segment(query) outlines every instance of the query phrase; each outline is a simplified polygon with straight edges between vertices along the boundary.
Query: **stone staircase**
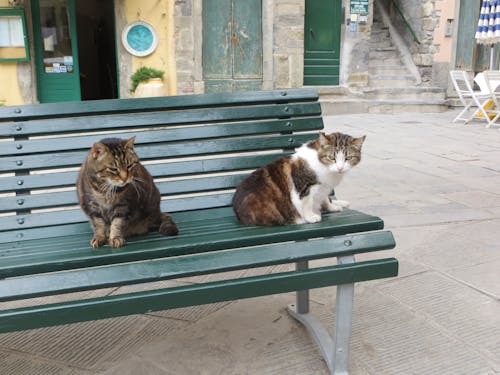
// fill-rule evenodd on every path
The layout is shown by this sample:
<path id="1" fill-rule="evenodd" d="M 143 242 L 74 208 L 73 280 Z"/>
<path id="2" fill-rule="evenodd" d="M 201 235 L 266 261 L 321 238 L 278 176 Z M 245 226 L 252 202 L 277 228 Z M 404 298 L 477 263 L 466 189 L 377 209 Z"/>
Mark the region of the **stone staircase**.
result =
<path id="1" fill-rule="evenodd" d="M 388 28 L 382 22 L 382 18 L 375 3 L 374 19 L 369 44 L 368 77 L 368 85 L 355 91 L 347 89 L 327 90 L 326 88 L 320 89 L 320 94 L 323 110 L 327 114 L 360 113 L 366 112 L 373 113 L 429 112 L 441 112 L 448 109 L 448 103 L 445 99 L 445 90 L 440 87 L 429 86 L 421 83 L 420 78 L 411 72 L 403 62 L 399 49 L 394 44 Z"/>

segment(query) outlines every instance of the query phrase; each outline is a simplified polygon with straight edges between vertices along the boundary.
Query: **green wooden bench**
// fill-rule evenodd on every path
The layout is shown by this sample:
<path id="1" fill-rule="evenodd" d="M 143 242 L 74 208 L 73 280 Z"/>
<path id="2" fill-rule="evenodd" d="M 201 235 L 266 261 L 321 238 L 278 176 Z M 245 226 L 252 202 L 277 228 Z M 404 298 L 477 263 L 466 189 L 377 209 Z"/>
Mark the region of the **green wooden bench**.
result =
<path id="1" fill-rule="evenodd" d="M 393 248 L 396 244 L 390 231 L 381 231 L 384 222 L 380 218 L 352 210 L 325 214 L 321 223 L 275 227 L 252 227 L 238 224 L 230 206 L 233 190 L 237 183 L 253 169 L 291 152 L 299 145 L 317 136 L 323 125 L 317 92 L 312 89 L 289 90 L 63 103 L 6 107 L 0 109 L 0 302 L 112 287 L 290 263 L 296 265 L 290 271 L 260 274 L 131 293 L 0 310 L 0 333 L 57 325 L 294 291 L 298 291 L 296 304 L 289 306 L 290 314 L 303 323 L 317 342 L 332 373 L 347 373 L 354 282 L 397 276 L 398 262 L 393 258 L 356 262 L 355 254 Z M 153 233 L 132 239 L 122 248 L 90 249 L 91 228 L 77 205 L 75 183 L 79 167 L 93 143 L 107 136 L 124 137 L 136 136 L 136 151 L 155 179 L 163 197 L 162 204 L 164 210 L 172 213 L 180 231 L 179 237 L 166 237 Z M 308 289 L 337 285 L 335 326 L 333 339 L 309 313 Z M 337 264 L 309 269 L 309 260 L 337 257 Z"/>

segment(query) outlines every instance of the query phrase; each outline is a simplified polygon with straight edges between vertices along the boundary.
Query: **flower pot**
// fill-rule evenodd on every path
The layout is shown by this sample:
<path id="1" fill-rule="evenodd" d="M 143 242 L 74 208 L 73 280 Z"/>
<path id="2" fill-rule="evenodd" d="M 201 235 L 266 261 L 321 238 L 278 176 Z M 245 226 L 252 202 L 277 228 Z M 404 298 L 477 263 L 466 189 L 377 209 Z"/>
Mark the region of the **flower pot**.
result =
<path id="1" fill-rule="evenodd" d="M 147 97 L 164 96 L 168 94 L 166 86 L 161 78 L 152 78 L 147 81 L 139 83 L 134 93 L 134 97 L 138 98 L 141 97 Z"/>

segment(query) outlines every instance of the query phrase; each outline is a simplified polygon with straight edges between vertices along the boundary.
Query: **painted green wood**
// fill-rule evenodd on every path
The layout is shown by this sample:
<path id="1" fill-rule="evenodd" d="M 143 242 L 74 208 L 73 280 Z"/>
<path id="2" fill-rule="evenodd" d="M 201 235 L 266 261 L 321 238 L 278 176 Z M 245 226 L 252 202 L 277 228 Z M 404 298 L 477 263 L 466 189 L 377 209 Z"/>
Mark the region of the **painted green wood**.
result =
<path id="1" fill-rule="evenodd" d="M 232 74 L 231 28 L 232 12 L 231 0 L 207 0 L 203 2 L 202 17 L 203 38 L 202 47 L 202 61 L 204 78 L 211 79 L 231 78 Z"/>
<path id="2" fill-rule="evenodd" d="M 163 289 L 111 296 L 39 306 L 8 310 L 0 312 L 0 332 L 9 332 L 113 317 L 168 309 L 226 301 L 329 286 L 390 277 L 398 274 L 398 261 L 392 258 L 372 261 L 360 262 L 350 265 L 336 265 L 300 271 L 295 271 L 264 275 Z"/>
<path id="3" fill-rule="evenodd" d="M 238 249 L 230 251 L 214 252 L 178 257 L 174 257 L 139 263 L 112 265 L 107 267 L 102 267 L 23 277 L 12 279 L 0 280 L 0 301 L 29 298 L 101 288 L 156 281 L 244 269 L 338 256 L 360 253 L 391 248 L 395 247 L 394 238 L 390 232 L 376 232 L 356 235 L 339 236 L 327 239 L 297 242 L 285 245 L 276 245 Z"/>
<path id="4" fill-rule="evenodd" d="M 263 72 L 262 63 L 262 4 L 261 0 L 233 0 L 233 16 L 232 14 L 233 24 L 231 38 L 232 51 L 233 55 L 233 76 L 236 80 L 257 79 L 261 80 Z"/>
<path id="5" fill-rule="evenodd" d="M 287 152 L 274 153 L 259 155 L 237 155 L 206 159 L 207 158 L 201 158 L 197 160 L 151 164 L 145 166 L 154 178 L 163 177 L 171 177 L 180 175 L 187 176 L 194 174 L 225 172 L 236 170 L 253 169 L 265 165 L 278 158 L 291 153 L 292 151 Z M 78 171 L 61 171 L 48 174 L 40 174 L 21 176 L 14 176 L 0 177 L 0 192 L 12 192 L 21 188 L 26 190 L 37 189 L 45 189 L 66 187 L 70 187 L 74 186 L 77 179 Z M 23 181 L 22 186 L 18 185 L 19 181 Z M 0 199 L 0 207 L 2 207 L 2 202 Z"/>
<path id="6" fill-rule="evenodd" d="M 165 124 L 165 113 L 158 113 L 150 123 L 145 123 L 151 115 L 141 117 L 136 124 L 129 124 L 120 132 L 121 127 L 118 119 L 106 119 L 117 127 L 110 133 L 103 133 L 103 121 L 96 118 L 89 119 L 84 125 L 88 128 L 81 131 L 100 131 L 94 135 L 79 135 L 55 138 L 49 138 L 22 140 L 6 143 L 0 150 L 0 155 L 22 155 L 41 152 L 51 152 L 84 149 L 88 149 L 94 143 L 107 137 L 129 138 L 136 135 L 135 146 L 143 144 L 187 140 L 274 133 L 296 131 L 320 130 L 323 126 L 321 117 L 292 118 L 269 121 L 226 122 L 222 124 L 208 124 L 201 126 L 172 127 L 159 130 L 155 130 L 156 126 Z M 66 129 L 70 129 L 74 121 L 71 119 L 59 120 L 49 125 L 53 127 L 59 124 Z M 171 124 L 179 125 L 174 114 L 169 114 Z M 149 126 L 156 125 L 152 130 L 141 129 L 142 124 Z M 315 115 L 319 108 L 315 105 L 312 109 Z M 285 108 L 279 110 L 276 114 L 281 116 Z M 128 126 L 138 127 L 132 132 Z M 74 128 L 72 132 L 76 134 L 78 130 Z M 290 107 L 288 111 L 295 111 Z M 186 118 L 186 114 L 183 114 L 182 118 Z M 302 108 L 296 110 L 308 110 Z M 220 121 L 219 118 L 212 121 Z M 132 117 L 129 115 L 121 117 Z M 196 121 L 195 117 L 192 122 Z"/>
<path id="7" fill-rule="evenodd" d="M 305 0 L 304 46 L 304 85 L 339 85 L 340 51 L 341 20 L 341 1 L 333 0 L 326 1 L 318 0 Z M 319 65 L 331 67 L 331 71 L 327 73 L 318 73 L 315 67 Z"/>
<path id="8" fill-rule="evenodd" d="M 33 0 L 31 3 L 33 26 L 33 39 L 35 51 L 35 56 L 37 81 L 38 99 L 41 103 L 52 102 L 73 101 L 81 99 L 80 88 L 80 80 L 78 60 L 78 53 L 76 21 L 75 0 L 66 0 L 61 2 Z M 42 32 L 42 27 L 48 26 L 41 23 L 41 8 L 54 8 L 54 17 L 57 19 L 67 21 L 69 25 L 62 25 L 57 28 L 59 42 L 69 37 L 71 46 L 72 53 L 71 58 L 73 62 L 73 72 L 63 73 L 46 73 L 44 65 L 44 36 Z M 62 36 L 62 31 L 68 34 Z M 60 55 L 56 55 L 53 57 L 60 57 Z M 49 25 L 53 27 L 57 25 Z"/>
<path id="9" fill-rule="evenodd" d="M 138 114 L 123 114 L 73 117 L 67 118 L 56 118 L 49 120 L 35 120 L 15 124 L 7 123 L 7 132 L 12 135 L 12 131 L 16 132 L 13 137 L 24 137 L 30 135 L 49 135 L 69 132 L 72 133 L 93 131 L 97 129 L 106 130 L 117 130 L 129 128 L 134 128 L 146 130 L 152 127 L 191 124 L 207 124 L 211 122 L 243 120 L 247 121 L 273 118 L 288 118 L 312 116 L 321 114 L 320 104 L 316 103 L 261 104 L 254 106 L 246 106 L 242 107 L 234 106 L 219 108 L 173 110 L 168 112 L 142 112 Z"/>
<path id="10" fill-rule="evenodd" d="M 479 19 L 480 5 L 478 1 L 474 0 L 462 0 L 460 3 L 460 9 L 458 19 L 455 27 L 458 27 L 457 38 L 457 42 L 455 64 L 456 68 L 476 73 L 490 69 L 490 63 L 491 45 L 482 45 L 475 42 L 475 33 Z M 493 60 L 493 69 L 498 69 L 500 58 L 500 46 L 496 44 L 493 50 L 494 59 Z"/>
<path id="11" fill-rule="evenodd" d="M 135 149 L 140 159 L 144 161 L 159 158 L 170 158 L 188 156 L 193 156 L 215 154 L 223 152 L 237 152 L 284 148 L 291 149 L 295 148 L 308 141 L 317 137 L 317 134 L 310 133 L 308 134 L 294 134 L 270 137 L 240 138 L 233 139 L 227 138 L 223 139 L 199 141 L 190 141 L 150 145 L 151 146 L 137 146 Z M 73 152 L 48 153 L 33 155 L 24 155 L 21 157 L 4 157 L 0 166 L 0 171 L 22 171 L 28 169 L 32 170 L 81 166 L 82 161 L 86 158 L 88 150 Z"/>
<path id="12" fill-rule="evenodd" d="M 295 89 L 271 90 L 240 93 L 228 93 L 206 94 L 143 98 L 95 100 L 91 100 L 83 102 L 69 102 L 62 105 L 54 103 L 0 107 L 0 120 L 22 120 L 38 118 L 57 117 L 84 114 L 102 114 L 152 111 L 157 110 L 171 110 L 183 108 L 187 109 L 199 107 L 204 108 L 238 104 L 243 105 L 274 103 L 317 101 L 319 96 L 317 90 L 313 88 L 299 88 Z M 18 132 L 22 135 L 22 129 Z M 5 135 L 1 131 L 0 136 Z"/>
<path id="13" fill-rule="evenodd" d="M 233 215 L 215 220 L 210 219 L 178 222 L 180 235 L 175 237 L 165 237 L 158 234 L 150 234 L 131 239 L 125 248 L 112 249 L 107 246 L 97 250 L 91 249 L 88 243 L 91 237 L 90 233 L 83 238 L 70 236 L 55 240 L 51 238 L 42 238 L 31 241 L 19 241 L 5 245 L 1 249 L 0 277 L 10 277 L 41 272 L 48 272 L 124 262 L 129 262 L 178 255 L 182 255 L 249 246 L 264 245 L 281 242 L 306 240 L 312 238 L 328 237 L 383 229 L 383 221 L 377 217 L 350 210 L 337 214 L 324 214 L 322 222 L 305 225 L 294 225 L 275 227 L 256 227 L 239 225 Z M 50 226 L 45 232 L 51 231 Z M 228 207 L 228 213 L 232 210 Z"/>
<path id="14" fill-rule="evenodd" d="M 203 75 L 205 82 L 205 93 L 250 90 L 256 90 L 261 88 L 263 71 L 262 52 L 262 7 L 261 0 L 210 0 L 203 3 L 202 21 L 203 25 Z"/>
<path id="15" fill-rule="evenodd" d="M 202 178 L 194 178 L 159 182 L 156 184 L 162 195 L 197 193 L 235 188 L 236 186 L 248 173 L 241 173 L 239 174 L 232 174 L 224 176 L 214 176 Z M 4 197 L 0 202 L 0 212 L 20 210 L 49 208 L 54 207 L 73 206 L 78 204 L 76 189 L 69 191 L 60 191 L 30 195 Z"/>

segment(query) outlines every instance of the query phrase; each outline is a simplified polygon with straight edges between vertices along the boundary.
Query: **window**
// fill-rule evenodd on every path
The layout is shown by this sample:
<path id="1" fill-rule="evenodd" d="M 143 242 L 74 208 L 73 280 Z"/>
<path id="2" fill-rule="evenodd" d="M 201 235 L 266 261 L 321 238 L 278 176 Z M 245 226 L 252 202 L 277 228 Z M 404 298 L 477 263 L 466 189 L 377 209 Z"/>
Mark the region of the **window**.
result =
<path id="1" fill-rule="evenodd" d="M 0 62 L 5 61 L 26 61 L 30 59 L 25 17 L 23 8 L 0 8 Z"/>

